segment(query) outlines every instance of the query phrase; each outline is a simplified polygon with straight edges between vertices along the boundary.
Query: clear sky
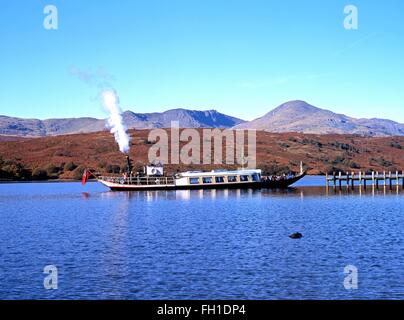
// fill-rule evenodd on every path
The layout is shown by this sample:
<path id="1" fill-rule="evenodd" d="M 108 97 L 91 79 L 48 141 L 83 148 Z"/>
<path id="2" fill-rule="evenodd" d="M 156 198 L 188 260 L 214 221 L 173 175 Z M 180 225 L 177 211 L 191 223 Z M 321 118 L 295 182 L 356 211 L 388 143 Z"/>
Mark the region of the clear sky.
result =
<path id="1" fill-rule="evenodd" d="M 47 118 L 54 117 L 105 116 L 95 97 L 97 89 L 79 78 L 76 74 L 111 75 L 110 80 L 120 96 L 122 107 L 137 112 L 153 112 L 179 107 L 200 110 L 213 109 L 248 120 L 261 116 L 283 102 L 295 99 L 305 100 L 313 105 L 357 117 L 382 117 L 404 122 L 404 0 L 284 0 L 280 1 L 262 0 L 79 0 L 0 0 L 0 114 L 23 117 Z M 359 11 L 359 30 L 346 30 L 343 25 L 346 4 L 355 4 Z M 58 9 L 58 30 L 46 30 L 43 26 L 44 6 L 53 3 Z"/>

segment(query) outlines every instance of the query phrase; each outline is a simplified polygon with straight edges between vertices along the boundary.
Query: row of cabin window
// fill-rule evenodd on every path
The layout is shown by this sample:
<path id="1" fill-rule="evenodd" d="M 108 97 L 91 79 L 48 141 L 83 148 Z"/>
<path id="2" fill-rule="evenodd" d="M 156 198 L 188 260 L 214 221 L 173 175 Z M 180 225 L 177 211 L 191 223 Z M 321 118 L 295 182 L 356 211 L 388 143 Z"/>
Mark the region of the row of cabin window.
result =
<path id="1" fill-rule="evenodd" d="M 207 184 L 212 183 L 213 179 L 213 177 L 202 177 L 202 182 L 203 184 Z M 227 176 L 227 181 L 231 183 L 232 182 L 237 182 L 237 176 Z M 224 183 L 224 176 L 214 177 L 216 183 Z M 240 177 L 240 181 L 242 182 L 246 182 L 249 181 L 249 176 L 247 175 L 241 175 Z M 190 184 L 199 184 L 199 178 L 190 178 Z M 258 181 L 254 174 L 253 178 L 252 176 L 253 181 Z"/>

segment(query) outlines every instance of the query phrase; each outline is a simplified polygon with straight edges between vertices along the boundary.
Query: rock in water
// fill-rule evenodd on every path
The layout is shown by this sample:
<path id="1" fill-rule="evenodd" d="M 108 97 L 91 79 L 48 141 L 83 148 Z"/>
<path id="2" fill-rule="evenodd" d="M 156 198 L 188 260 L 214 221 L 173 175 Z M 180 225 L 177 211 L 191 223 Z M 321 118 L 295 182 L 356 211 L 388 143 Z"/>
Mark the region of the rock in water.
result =
<path id="1" fill-rule="evenodd" d="M 288 236 L 292 239 L 299 239 L 303 237 L 303 235 L 301 233 L 297 232 L 295 233 L 294 233 Z"/>

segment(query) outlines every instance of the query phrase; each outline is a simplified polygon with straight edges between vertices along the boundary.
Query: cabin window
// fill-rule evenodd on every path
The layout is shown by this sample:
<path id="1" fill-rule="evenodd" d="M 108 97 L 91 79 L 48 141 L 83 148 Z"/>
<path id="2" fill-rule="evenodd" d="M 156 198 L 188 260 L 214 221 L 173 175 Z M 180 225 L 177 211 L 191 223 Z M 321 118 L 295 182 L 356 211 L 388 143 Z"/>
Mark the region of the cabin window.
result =
<path id="1" fill-rule="evenodd" d="M 240 177 L 240 181 L 245 182 L 249 181 L 249 176 L 247 175 L 241 175 Z"/>
<path id="2" fill-rule="evenodd" d="M 212 183 L 212 177 L 203 177 L 202 180 L 204 184 L 207 184 Z"/>
<path id="3" fill-rule="evenodd" d="M 228 176 L 228 182 L 237 182 L 237 177 L 235 176 Z"/>
<path id="4" fill-rule="evenodd" d="M 190 178 L 190 184 L 199 184 L 199 178 Z"/>
<path id="5" fill-rule="evenodd" d="M 256 182 L 259 182 L 260 181 L 260 177 L 259 174 L 253 174 L 252 176 L 252 180 Z"/>
<path id="6" fill-rule="evenodd" d="M 224 177 L 217 177 L 215 178 L 216 182 L 217 183 L 224 183 Z"/>

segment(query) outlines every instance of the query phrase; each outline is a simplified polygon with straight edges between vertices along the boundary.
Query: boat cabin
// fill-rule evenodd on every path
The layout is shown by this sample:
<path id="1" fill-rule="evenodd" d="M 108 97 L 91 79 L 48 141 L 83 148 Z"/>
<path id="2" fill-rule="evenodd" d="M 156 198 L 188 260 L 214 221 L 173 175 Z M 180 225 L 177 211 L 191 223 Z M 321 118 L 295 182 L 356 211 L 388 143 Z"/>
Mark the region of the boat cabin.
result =
<path id="1" fill-rule="evenodd" d="M 199 172 L 191 171 L 180 173 L 175 175 L 175 182 L 177 186 L 193 186 L 200 185 L 202 186 L 207 185 L 213 185 L 249 183 L 260 182 L 261 180 L 261 170 L 257 169 L 253 170 L 246 170 L 226 171 L 222 170 L 207 172 Z"/>

